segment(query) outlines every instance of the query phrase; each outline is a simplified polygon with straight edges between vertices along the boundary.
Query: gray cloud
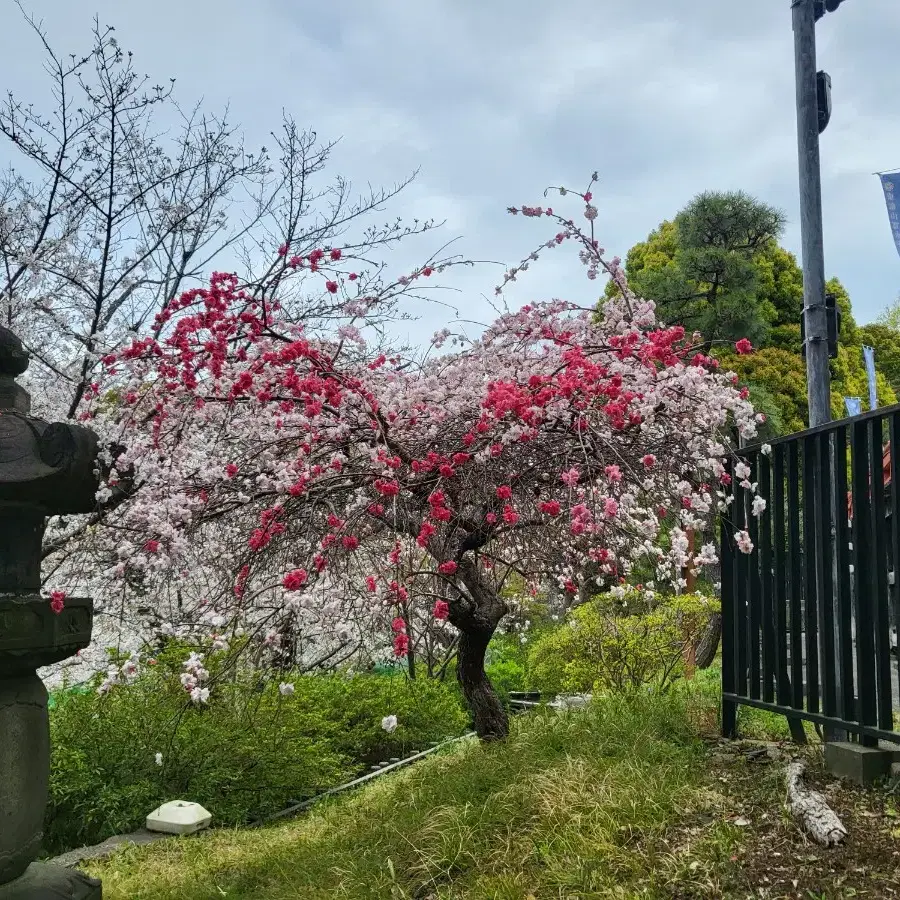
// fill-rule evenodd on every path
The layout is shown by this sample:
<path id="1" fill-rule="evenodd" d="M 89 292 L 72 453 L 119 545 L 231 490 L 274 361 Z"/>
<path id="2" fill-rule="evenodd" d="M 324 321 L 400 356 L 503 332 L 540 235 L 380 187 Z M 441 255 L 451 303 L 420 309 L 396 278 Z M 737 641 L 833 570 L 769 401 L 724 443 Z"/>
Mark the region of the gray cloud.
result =
<path id="1" fill-rule="evenodd" d="M 446 238 L 461 234 L 460 249 L 470 256 L 514 263 L 548 234 L 541 223 L 508 218 L 507 205 L 540 202 L 547 184 L 582 186 L 593 169 L 600 171 L 598 232 L 609 253 L 622 253 L 702 189 L 743 189 L 785 209 L 789 217 L 786 245 L 799 251 L 792 42 L 789 0 L 756 0 L 743 4 L 706 0 L 561 0 L 553 4 L 508 0 L 479 4 L 447 0 L 345 0 L 328 6 L 272 0 L 252 4 L 226 0 L 157 0 L 152 5 L 95 0 L 91 7 L 62 0 L 31 0 L 27 7 L 44 20 L 56 47 L 74 50 L 86 46 L 92 7 L 154 78 L 178 77 L 178 96 L 187 104 L 202 98 L 214 109 L 228 103 L 251 143 L 263 143 L 286 109 L 324 138 L 341 137 L 333 168 L 360 183 L 391 184 L 419 166 L 421 177 L 394 209 L 405 216 L 447 218 Z M 822 144 L 827 269 L 849 288 L 860 320 L 871 318 L 898 293 L 900 269 L 875 171 L 900 165 L 900 107 L 897 103 L 900 6 L 896 0 L 852 0 L 820 23 L 819 63 L 834 80 L 834 114 Z M 0 40 L 5 86 L 40 100 L 46 95 L 39 51 L 11 2 L 4 2 Z M 536 266 L 509 297 L 511 303 L 558 295 L 588 303 L 599 291 L 580 276 L 578 263 L 560 256 Z M 498 273 L 487 267 L 457 278 L 466 313 L 483 319 Z M 445 314 L 434 309 L 410 332 L 417 338 L 439 326 Z M 420 242 L 397 257 L 401 269 L 432 244 Z"/>

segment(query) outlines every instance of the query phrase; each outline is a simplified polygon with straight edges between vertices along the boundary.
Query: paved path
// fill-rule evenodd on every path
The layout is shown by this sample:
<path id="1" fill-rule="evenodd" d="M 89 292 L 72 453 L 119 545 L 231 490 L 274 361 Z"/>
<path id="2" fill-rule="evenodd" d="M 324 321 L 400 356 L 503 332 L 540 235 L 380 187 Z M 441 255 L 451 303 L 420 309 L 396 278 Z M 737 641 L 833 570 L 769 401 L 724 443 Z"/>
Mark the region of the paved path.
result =
<path id="1" fill-rule="evenodd" d="M 896 654 L 892 653 L 890 658 L 891 662 L 891 671 L 892 705 L 895 711 L 900 712 L 900 663 Z M 854 683 L 857 679 L 857 653 L 855 635 L 855 623 L 853 629 L 853 647 Z M 801 643 L 802 657 L 805 664 L 806 656 L 805 633 L 801 636 Z M 790 671 L 790 653 L 788 650 L 788 667 Z M 804 683 L 804 691 L 806 686 Z"/>

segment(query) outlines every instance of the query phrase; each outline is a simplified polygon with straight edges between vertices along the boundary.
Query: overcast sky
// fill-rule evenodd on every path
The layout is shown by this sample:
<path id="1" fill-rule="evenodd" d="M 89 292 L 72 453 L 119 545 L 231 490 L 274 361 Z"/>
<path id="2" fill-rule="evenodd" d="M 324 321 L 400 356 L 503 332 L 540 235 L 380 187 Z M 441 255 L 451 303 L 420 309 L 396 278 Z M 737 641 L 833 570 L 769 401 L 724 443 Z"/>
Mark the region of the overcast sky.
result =
<path id="1" fill-rule="evenodd" d="M 318 4 L 294 0 L 24 0 L 27 9 L 43 20 L 56 49 L 75 52 L 89 47 L 92 14 L 115 26 L 121 46 L 134 50 L 136 67 L 160 81 L 176 75 L 178 99 L 188 105 L 202 98 L 212 110 L 230 103 L 233 121 L 242 123 L 249 145 L 265 143 L 285 109 L 324 138 L 342 138 L 332 168 L 358 183 L 391 184 L 419 167 L 421 176 L 392 209 L 398 215 L 447 219 L 443 237 L 462 237 L 457 247 L 468 256 L 515 263 L 548 235 L 545 223 L 506 216 L 507 205 L 540 203 L 547 184 L 582 187 L 594 169 L 600 173 L 598 233 L 609 254 L 622 254 L 701 190 L 744 190 L 785 210 L 789 222 L 784 243 L 799 252 L 792 34 L 789 0 L 455 0 L 339 0 Z M 848 286 L 859 321 L 873 319 L 900 291 L 900 265 L 875 171 L 900 167 L 900 0 L 850 0 L 819 23 L 819 65 L 832 75 L 834 112 L 822 142 L 826 269 Z M 0 0 L 0 83 L 46 108 L 48 87 L 38 46 L 11 0 Z M 553 296 L 589 303 L 600 291 L 583 278 L 577 259 L 555 257 L 520 281 L 507 302 L 516 305 Z M 457 302 L 466 316 L 483 320 L 491 314 L 480 294 L 490 295 L 500 272 L 487 266 L 464 277 Z M 442 325 L 447 314 L 434 309 L 412 333 L 416 339 Z"/>

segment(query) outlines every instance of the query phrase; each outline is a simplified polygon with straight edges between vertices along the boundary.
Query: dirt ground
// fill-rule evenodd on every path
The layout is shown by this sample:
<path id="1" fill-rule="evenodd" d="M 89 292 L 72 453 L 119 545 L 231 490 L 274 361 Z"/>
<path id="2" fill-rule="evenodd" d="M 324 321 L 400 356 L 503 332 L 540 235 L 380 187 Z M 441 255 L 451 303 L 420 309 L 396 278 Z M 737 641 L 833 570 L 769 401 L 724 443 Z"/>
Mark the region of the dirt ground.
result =
<path id="1" fill-rule="evenodd" d="M 703 897 L 752 898 L 798 898 L 805 900 L 831 900 L 839 898 L 900 898 L 900 778 L 866 790 L 831 777 L 825 770 L 820 746 L 801 749 L 791 744 L 774 744 L 717 742 L 711 746 L 711 763 L 707 777 L 709 797 L 688 813 L 683 827 L 666 838 L 674 858 L 680 860 L 674 871 L 672 900 Z M 821 792 L 847 828 L 848 838 L 838 847 L 824 848 L 812 842 L 785 810 L 785 767 L 791 759 L 800 757 L 807 761 L 806 785 Z"/>

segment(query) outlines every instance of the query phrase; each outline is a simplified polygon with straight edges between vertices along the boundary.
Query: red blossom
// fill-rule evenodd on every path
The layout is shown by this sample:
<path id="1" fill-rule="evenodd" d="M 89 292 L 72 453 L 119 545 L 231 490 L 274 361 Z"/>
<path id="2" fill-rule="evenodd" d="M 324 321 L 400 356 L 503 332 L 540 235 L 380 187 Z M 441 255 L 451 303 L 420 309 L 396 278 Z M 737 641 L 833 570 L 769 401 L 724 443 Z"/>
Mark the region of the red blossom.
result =
<path id="1" fill-rule="evenodd" d="M 399 492 L 399 483 L 394 480 L 375 479 L 374 486 L 377 492 L 386 497 L 396 496 Z"/>
<path id="2" fill-rule="evenodd" d="M 439 564 L 438 568 L 438 572 L 445 575 L 452 575 L 456 573 L 458 567 L 456 561 L 448 560 Z"/>
<path id="3" fill-rule="evenodd" d="M 449 605 L 446 601 L 440 600 L 436 600 L 433 611 L 433 617 L 438 620 L 446 620 L 449 615 Z"/>
<path id="4" fill-rule="evenodd" d="M 750 341 L 746 338 L 742 338 L 735 343 L 735 348 L 739 355 L 746 355 L 753 352 L 753 347 Z"/>
<path id="5" fill-rule="evenodd" d="M 306 570 L 299 568 L 291 571 L 284 575 L 282 582 L 284 588 L 289 591 L 297 591 L 305 584 L 308 578 L 308 574 Z"/>
<path id="6" fill-rule="evenodd" d="M 59 590 L 54 590 L 50 596 L 50 603 L 52 611 L 57 615 L 61 613 L 64 607 L 64 603 L 66 598 L 66 592 Z"/>
<path id="7" fill-rule="evenodd" d="M 393 645 L 393 650 L 395 657 L 400 658 L 404 657 L 408 654 L 409 644 L 409 637 L 405 634 L 398 634 L 394 636 Z"/>
<path id="8" fill-rule="evenodd" d="M 422 524 L 418 535 L 416 541 L 419 546 L 423 547 L 427 546 L 429 540 L 436 532 L 436 527 L 430 522 L 426 520 Z"/>

